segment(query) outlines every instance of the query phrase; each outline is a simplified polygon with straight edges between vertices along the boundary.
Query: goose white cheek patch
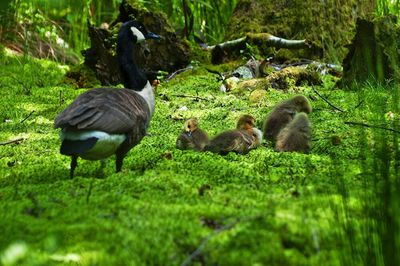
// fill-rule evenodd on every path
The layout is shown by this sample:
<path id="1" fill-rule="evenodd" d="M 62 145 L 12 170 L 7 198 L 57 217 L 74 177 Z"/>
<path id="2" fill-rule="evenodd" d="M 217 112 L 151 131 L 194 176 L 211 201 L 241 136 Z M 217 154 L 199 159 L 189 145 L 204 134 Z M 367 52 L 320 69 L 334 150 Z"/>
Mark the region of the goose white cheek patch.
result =
<path id="1" fill-rule="evenodd" d="M 137 43 L 139 43 L 145 41 L 145 37 L 142 32 L 135 27 L 131 27 L 131 32 L 132 30 L 133 35 L 137 37 Z"/>

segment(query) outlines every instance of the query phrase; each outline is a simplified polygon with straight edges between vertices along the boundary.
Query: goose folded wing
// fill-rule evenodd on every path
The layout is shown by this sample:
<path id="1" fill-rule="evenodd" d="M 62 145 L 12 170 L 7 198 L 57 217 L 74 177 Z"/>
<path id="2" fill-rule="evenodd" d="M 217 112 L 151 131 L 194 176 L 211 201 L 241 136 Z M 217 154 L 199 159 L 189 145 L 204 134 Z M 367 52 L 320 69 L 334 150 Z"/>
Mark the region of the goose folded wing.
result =
<path id="1" fill-rule="evenodd" d="M 79 130 L 98 130 L 113 134 L 118 134 L 130 132 L 138 128 L 141 131 L 146 128 L 149 118 L 149 112 L 148 107 L 144 99 L 139 95 L 134 92 L 123 89 L 95 89 L 81 95 L 56 118 L 55 123 L 55 127 L 67 128 L 75 128 Z"/>

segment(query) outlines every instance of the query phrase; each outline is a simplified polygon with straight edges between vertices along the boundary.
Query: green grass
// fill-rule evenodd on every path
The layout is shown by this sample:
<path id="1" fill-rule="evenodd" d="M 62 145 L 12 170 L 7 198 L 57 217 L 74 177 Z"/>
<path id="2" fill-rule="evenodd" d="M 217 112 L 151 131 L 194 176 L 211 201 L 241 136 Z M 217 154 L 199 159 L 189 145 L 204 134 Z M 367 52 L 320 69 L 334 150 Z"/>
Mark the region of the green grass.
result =
<path id="1" fill-rule="evenodd" d="M 379 224 L 399 213 L 395 196 L 388 197 L 392 212 L 385 215 L 381 188 L 396 181 L 394 156 L 398 153 L 397 140 L 388 131 L 345 125 L 343 121 L 355 121 L 381 125 L 386 112 L 391 111 L 399 118 L 395 89 L 367 85 L 352 91 L 332 89 L 329 81 L 318 90 L 346 112 L 340 113 L 333 110 L 308 87 L 295 88 L 288 92 L 269 90 L 265 100 L 256 104 L 249 104 L 249 91 L 234 95 L 222 93 L 214 76 L 201 70 L 183 74 L 157 88 L 156 110 L 149 129 L 149 135 L 126 156 L 122 173 L 114 174 L 114 158 L 109 159 L 105 169 L 106 179 L 95 178 L 101 163 L 79 160 L 73 181 L 69 179 L 69 158 L 59 154 L 58 130 L 53 129 L 54 117 L 83 91 L 59 83 L 65 70 L 54 63 L 26 58 L 3 56 L 0 60 L 0 142 L 20 137 L 27 138 L 20 143 L 0 146 L 0 256 L 3 265 L 180 265 L 200 246 L 200 252 L 191 263 L 195 265 L 364 265 L 371 257 L 380 266 L 388 257 L 383 251 L 386 228 Z M 212 136 L 223 130 L 233 128 L 239 115 L 247 113 L 254 115 L 259 126 L 276 103 L 297 93 L 312 96 L 313 149 L 310 154 L 288 153 L 276 153 L 268 143 L 246 155 L 229 154 L 225 156 L 175 149 L 175 141 L 183 125 L 181 118 L 197 117 L 202 128 Z M 176 94 L 197 95 L 208 100 L 176 97 Z M 339 145 L 333 146 L 330 139 L 336 135 L 341 141 Z M 383 183 L 384 167 L 389 181 Z M 398 231 L 394 230 L 392 239 L 398 239 Z M 398 215 L 391 225 L 398 223 Z M 393 196 L 397 190 L 393 187 Z"/>

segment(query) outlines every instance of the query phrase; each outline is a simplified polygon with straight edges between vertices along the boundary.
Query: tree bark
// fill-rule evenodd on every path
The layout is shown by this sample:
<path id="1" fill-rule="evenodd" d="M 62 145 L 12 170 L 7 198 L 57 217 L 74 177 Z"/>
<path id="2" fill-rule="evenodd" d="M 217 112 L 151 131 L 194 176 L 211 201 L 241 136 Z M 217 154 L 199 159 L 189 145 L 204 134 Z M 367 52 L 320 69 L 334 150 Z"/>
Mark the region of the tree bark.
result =
<path id="1" fill-rule="evenodd" d="M 343 78 L 338 84 L 339 87 L 351 87 L 355 85 L 369 81 L 385 84 L 390 81 L 399 80 L 399 57 L 400 43 L 398 40 L 400 33 L 396 26 L 397 18 L 393 16 L 388 16 L 372 21 L 363 19 L 357 20 L 357 29 L 356 34 L 352 42 L 348 47 L 349 51 L 346 57 L 343 61 Z"/>

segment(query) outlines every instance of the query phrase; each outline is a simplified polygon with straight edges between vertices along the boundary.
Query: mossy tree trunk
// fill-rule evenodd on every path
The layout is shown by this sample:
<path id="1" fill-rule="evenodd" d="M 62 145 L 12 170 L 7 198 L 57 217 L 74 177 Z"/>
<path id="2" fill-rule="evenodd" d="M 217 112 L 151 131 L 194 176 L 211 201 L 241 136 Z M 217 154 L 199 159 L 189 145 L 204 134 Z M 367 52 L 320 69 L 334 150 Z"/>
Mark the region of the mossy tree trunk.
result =
<path id="1" fill-rule="evenodd" d="M 343 62 L 343 77 L 338 86 L 348 87 L 358 83 L 362 83 L 366 81 L 375 81 L 379 83 L 386 83 L 393 80 L 399 80 L 399 67 L 400 31 L 396 25 L 398 19 L 393 16 L 389 16 L 370 21 L 363 19 L 357 20 L 357 32 L 349 48 L 349 52 Z"/>
<path id="2" fill-rule="evenodd" d="M 11 27 L 15 22 L 14 16 L 15 12 L 15 10 L 11 5 L 12 0 L 4 0 L 0 1 L 0 42 L 2 42 L 7 37 L 6 35 L 10 32 L 6 31 L 9 29 L 13 29 L 15 27 Z"/>

